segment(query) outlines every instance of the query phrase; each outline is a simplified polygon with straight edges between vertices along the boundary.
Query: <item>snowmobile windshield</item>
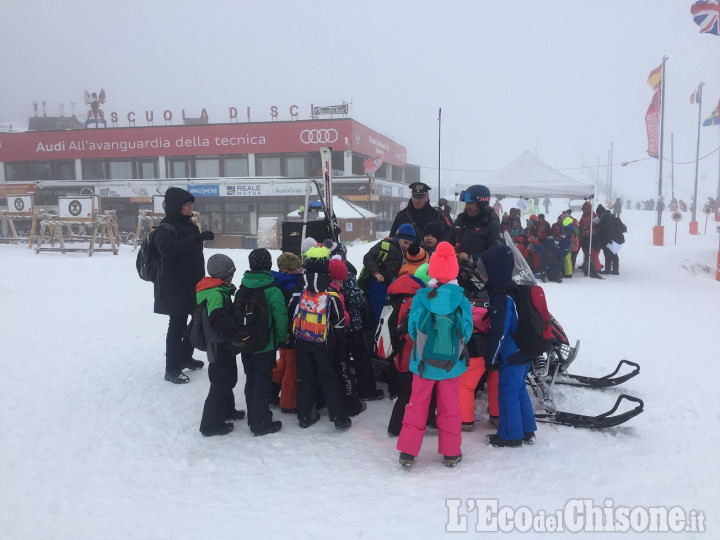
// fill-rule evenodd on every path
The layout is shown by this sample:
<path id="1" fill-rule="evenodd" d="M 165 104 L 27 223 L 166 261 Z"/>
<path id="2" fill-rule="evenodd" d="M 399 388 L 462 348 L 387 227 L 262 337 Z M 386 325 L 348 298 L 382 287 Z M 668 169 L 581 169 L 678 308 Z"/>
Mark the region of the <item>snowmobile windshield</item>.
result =
<path id="1" fill-rule="evenodd" d="M 517 284 L 524 285 L 537 285 L 537 282 L 531 269 L 522 254 L 519 252 L 508 231 L 504 231 L 503 236 L 506 244 L 512 251 L 514 259 L 513 279 Z"/>

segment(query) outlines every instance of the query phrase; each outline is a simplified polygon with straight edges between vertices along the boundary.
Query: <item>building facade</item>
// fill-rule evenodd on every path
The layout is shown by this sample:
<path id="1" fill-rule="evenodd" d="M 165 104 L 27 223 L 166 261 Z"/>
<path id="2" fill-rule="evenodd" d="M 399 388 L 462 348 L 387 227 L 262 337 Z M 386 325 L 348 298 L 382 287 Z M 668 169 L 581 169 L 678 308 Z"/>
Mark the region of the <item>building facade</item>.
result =
<path id="1" fill-rule="evenodd" d="M 409 197 L 408 184 L 419 179 L 419 167 L 407 164 L 405 147 L 348 117 L 277 122 L 91 128 L 0 133 L 0 197 L 33 193 L 36 206 L 52 208 L 60 196 L 91 194 L 100 196 L 102 210 L 116 210 L 121 230 L 135 230 L 139 209 L 151 209 L 153 195 L 161 195 L 171 186 L 181 187 L 193 193 L 204 226 L 224 236 L 246 237 L 256 235 L 258 218 L 274 216 L 281 219 L 304 203 L 307 180 L 321 177 L 320 147 L 332 147 L 333 192 L 378 214 L 378 230 L 382 230 Z"/>

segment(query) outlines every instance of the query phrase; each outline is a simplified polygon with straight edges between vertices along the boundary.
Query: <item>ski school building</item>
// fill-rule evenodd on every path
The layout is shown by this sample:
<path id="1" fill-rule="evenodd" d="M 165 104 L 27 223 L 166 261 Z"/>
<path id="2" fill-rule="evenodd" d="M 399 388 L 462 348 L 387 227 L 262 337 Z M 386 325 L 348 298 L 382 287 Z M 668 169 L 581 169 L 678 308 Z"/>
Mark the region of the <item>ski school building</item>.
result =
<path id="1" fill-rule="evenodd" d="M 265 217 L 276 217 L 281 221 L 304 204 L 308 179 L 321 177 L 320 147 L 332 147 L 333 193 L 376 214 L 378 231 L 389 229 L 389 223 L 409 196 L 408 184 L 420 180 L 420 167 L 407 164 L 405 147 L 350 118 L 315 119 L 309 120 L 210 124 L 29 130 L 22 132 L 0 133 L 0 206 L 6 197 L 33 194 L 36 207 L 51 209 L 58 206 L 58 197 L 81 195 L 99 195 L 101 210 L 115 210 L 121 232 L 135 230 L 140 209 L 152 210 L 152 196 L 163 194 L 171 185 L 186 189 L 196 196 L 195 209 L 200 213 L 202 226 L 217 233 L 216 247 L 248 247 L 248 239 L 256 237 L 258 220 Z"/>

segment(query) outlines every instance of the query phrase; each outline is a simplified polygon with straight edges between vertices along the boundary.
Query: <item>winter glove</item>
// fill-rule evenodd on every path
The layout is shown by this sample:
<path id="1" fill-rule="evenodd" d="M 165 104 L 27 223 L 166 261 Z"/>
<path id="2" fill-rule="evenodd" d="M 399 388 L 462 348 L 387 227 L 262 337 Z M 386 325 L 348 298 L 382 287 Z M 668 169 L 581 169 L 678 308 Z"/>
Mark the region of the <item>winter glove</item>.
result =
<path id="1" fill-rule="evenodd" d="M 499 364 L 497 363 L 493 364 L 489 358 L 485 356 L 485 367 L 487 372 L 495 372 L 499 371 Z"/>
<path id="2" fill-rule="evenodd" d="M 210 241 L 214 240 L 214 233 L 211 231 L 203 231 L 203 232 L 199 234 L 196 238 L 196 242 L 200 243 L 206 241 Z"/>

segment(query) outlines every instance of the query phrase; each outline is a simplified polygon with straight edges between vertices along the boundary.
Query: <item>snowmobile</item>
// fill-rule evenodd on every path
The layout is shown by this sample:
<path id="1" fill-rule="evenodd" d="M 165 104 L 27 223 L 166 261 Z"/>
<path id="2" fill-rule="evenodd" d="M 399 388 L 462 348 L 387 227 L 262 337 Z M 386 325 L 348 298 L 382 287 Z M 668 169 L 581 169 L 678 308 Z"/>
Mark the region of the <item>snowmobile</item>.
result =
<path id="1" fill-rule="evenodd" d="M 577 427 L 598 428 L 606 428 L 619 425 L 642 413 L 645 405 L 641 399 L 625 394 L 620 395 L 611 409 L 604 413 L 594 416 L 558 411 L 554 403 L 553 392 L 555 384 L 577 386 L 589 388 L 607 388 L 617 386 L 636 376 L 641 369 L 637 363 L 624 359 L 619 362 L 614 371 L 602 377 L 594 377 L 571 374 L 567 370 L 575 360 L 579 351 L 580 341 L 572 345 L 559 322 L 551 316 L 553 338 L 548 351 L 536 357 L 531 366 L 525 382 L 532 390 L 535 397 L 545 412 L 535 414 L 536 421 Z M 484 270 L 481 266 L 477 269 L 461 268 L 458 280 L 472 304 L 487 307 L 487 293 L 484 289 Z M 505 242 L 512 250 L 515 258 L 514 281 L 520 284 L 536 285 L 535 277 L 526 261 L 515 246 L 509 234 L 504 232 Z M 625 401 L 636 404 L 632 409 L 617 413 Z"/>

